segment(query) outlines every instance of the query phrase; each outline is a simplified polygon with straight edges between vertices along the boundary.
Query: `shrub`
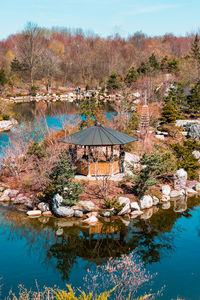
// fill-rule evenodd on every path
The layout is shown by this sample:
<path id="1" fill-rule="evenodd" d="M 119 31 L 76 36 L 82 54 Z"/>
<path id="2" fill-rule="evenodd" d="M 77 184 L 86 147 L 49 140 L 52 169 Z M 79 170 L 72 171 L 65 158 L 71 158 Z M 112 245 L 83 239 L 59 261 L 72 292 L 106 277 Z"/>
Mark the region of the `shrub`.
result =
<path id="1" fill-rule="evenodd" d="M 3 120 L 9 120 L 10 118 L 11 117 L 7 114 L 5 114 L 2 116 Z"/>
<path id="2" fill-rule="evenodd" d="M 36 96 L 36 93 L 38 88 L 37 87 L 33 85 L 33 87 L 32 85 L 29 91 L 29 95 L 32 96 Z"/>
<path id="3" fill-rule="evenodd" d="M 71 166 L 71 164 L 69 158 L 69 154 L 67 149 L 65 149 L 61 151 L 61 152 L 58 160 L 54 166 L 49 174 L 47 174 L 47 175 L 50 180 L 50 182 L 55 189 L 55 193 L 59 193 L 63 198 L 63 202 L 67 204 L 72 205 L 76 203 L 79 195 L 82 191 L 83 190 L 81 184 L 73 181 L 74 177 L 75 168 Z"/>
<path id="4" fill-rule="evenodd" d="M 45 147 L 40 143 L 36 141 L 32 143 L 28 148 L 27 154 L 30 155 L 34 155 L 39 159 L 41 159 L 47 156 L 47 153 Z"/>
<path id="5" fill-rule="evenodd" d="M 178 112 L 174 104 L 169 102 L 170 103 L 165 104 L 162 111 L 162 116 L 161 120 L 166 123 L 174 124 L 178 116 Z"/>
<path id="6" fill-rule="evenodd" d="M 106 208 L 110 209 L 114 208 L 115 209 L 117 213 L 121 211 L 125 205 L 126 204 L 120 204 L 117 198 L 115 197 L 111 199 L 105 198 L 104 199 L 104 204 Z"/>

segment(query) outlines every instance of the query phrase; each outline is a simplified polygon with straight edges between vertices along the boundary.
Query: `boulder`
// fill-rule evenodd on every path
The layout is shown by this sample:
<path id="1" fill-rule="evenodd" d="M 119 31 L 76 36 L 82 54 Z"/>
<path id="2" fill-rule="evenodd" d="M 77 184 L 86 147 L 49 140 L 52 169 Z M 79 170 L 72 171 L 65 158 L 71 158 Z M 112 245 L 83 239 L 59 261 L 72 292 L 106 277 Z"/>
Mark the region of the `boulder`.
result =
<path id="1" fill-rule="evenodd" d="M 49 211 L 50 210 L 49 205 L 48 203 L 44 202 L 40 202 L 38 205 L 38 209 L 39 209 L 43 212 Z"/>
<path id="2" fill-rule="evenodd" d="M 93 216 L 97 217 L 98 216 L 98 212 L 90 212 L 85 215 L 89 218 Z"/>
<path id="3" fill-rule="evenodd" d="M 83 214 L 82 210 L 74 210 L 74 217 L 78 217 L 79 218 L 83 217 Z"/>
<path id="4" fill-rule="evenodd" d="M 53 214 L 57 217 L 72 217 L 74 215 L 74 211 L 71 207 L 63 206 L 62 205 L 63 201 L 63 197 L 58 194 L 54 195 L 54 196 L 52 200 L 52 210 Z"/>
<path id="5" fill-rule="evenodd" d="M 120 197 L 119 196 L 118 201 L 120 204 L 121 205 L 126 204 L 124 205 L 130 204 L 130 199 L 126 197 Z"/>
<path id="6" fill-rule="evenodd" d="M 124 215 L 131 212 L 130 205 L 131 204 L 126 204 L 118 214 L 120 216 Z"/>
<path id="7" fill-rule="evenodd" d="M 13 203 L 16 204 L 23 204 L 30 203 L 31 199 L 27 197 L 22 194 L 18 194 L 17 197 L 12 200 Z"/>
<path id="8" fill-rule="evenodd" d="M 99 221 L 97 217 L 93 216 L 90 217 L 82 221 L 84 223 L 86 223 L 90 225 L 94 225 Z"/>
<path id="9" fill-rule="evenodd" d="M 182 197 L 185 193 L 185 191 L 183 190 L 172 190 L 170 194 L 170 197 L 173 198 L 177 198 Z"/>
<path id="10" fill-rule="evenodd" d="M 51 211 L 46 211 L 41 214 L 44 216 L 50 216 L 48 217 L 52 216 L 52 215 Z"/>
<path id="11" fill-rule="evenodd" d="M 179 169 L 174 175 L 174 189 L 176 190 L 185 189 L 187 182 L 187 172 L 183 169 Z"/>
<path id="12" fill-rule="evenodd" d="M 19 191 L 17 190 L 10 190 L 9 195 L 10 198 L 15 198 L 19 193 Z"/>
<path id="13" fill-rule="evenodd" d="M 9 201 L 10 201 L 9 192 L 10 194 L 10 189 L 5 189 L 7 190 L 4 190 L 0 198 L 0 202 Z"/>
<path id="14" fill-rule="evenodd" d="M 164 140 L 165 138 L 165 136 L 160 134 L 156 134 L 155 137 L 156 138 L 160 140 Z"/>
<path id="15" fill-rule="evenodd" d="M 27 211 L 27 215 L 30 216 L 40 216 L 42 212 L 39 210 L 30 210 L 32 211 Z"/>
<path id="16" fill-rule="evenodd" d="M 95 204 L 91 201 L 80 201 L 76 204 L 81 207 L 84 213 L 86 212 L 90 212 L 91 211 L 96 210 L 96 208 Z"/>
<path id="17" fill-rule="evenodd" d="M 158 198 L 155 196 L 152 197 L 153 201 L 153 206 L 155 206 L 159 204 L 160 202 L 159 198 Z"/>
<path id="18" fill-rule="evenodd" d="M 186 188 L 186 195 L 192 195 L 197 194 L 197 191 L 192 188 Z"/>
<path id="19" fill-rule="evenodd" d="M 137 202 L 134 202 L 130 203 L 131 212 L 132 211 L 140 211 L 140 208 L 138 203 Z"/>
<path id="20" fill-rule="evenodd" d="M 110 217 L 111 216 L 111 212 L 109 211 L 101 211 L 100 215 L 103 217 Z"/>
<path id="21" fill-rule="evenodd" d="M 195 188 L 196 191 L 199 192 L 200 192 L 200 183 L 196 183 Z"/>
<path id="22" fill-rule="evenodd" d="M 141 209 L 145 209 L 150 208 L 153 206 L 153 200 L 151 196 L 149 195 L 144 195 L 140 200 L 140 205 Z"/>
<path id="23" fill-rule="evenodd" d="M 200 151 L 195 150 L 191 153 L 193 154 L 195 158 L 199 160 L 200 158 Z"/>
<path id="24" fill-rule="evenodd" d="M 169 196 L 171 191 L 171 187 L 169 185 L 166 185 L 162 186 L 162 194 L 166 196 Z"/>
<path id="25" fill-rule="evenodd" d="M 162 209 L 166 210 L 170 208 L 171 206 L 171 205 L 170 201 L 167 202 L 162 204 Z"/>

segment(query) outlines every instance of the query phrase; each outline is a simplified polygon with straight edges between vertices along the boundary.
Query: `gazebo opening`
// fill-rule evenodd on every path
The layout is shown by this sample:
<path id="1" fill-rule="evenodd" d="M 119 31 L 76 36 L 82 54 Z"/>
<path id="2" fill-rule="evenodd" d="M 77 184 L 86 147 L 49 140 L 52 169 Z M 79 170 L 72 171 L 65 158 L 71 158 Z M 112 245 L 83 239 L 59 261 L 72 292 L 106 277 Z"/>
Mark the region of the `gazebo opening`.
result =
<path id="1" fill-rule="evenodd" d="M 124 157 L 125 159 L 124 145 L 132 142 L 138 140 L 133 137 L 115 130 L 103 126 L 99 123 L 96 123 L 95 126 L 90 127 L 84 130 L 80 131 L 65 138 L 60 141 L 69 144 L 69 152 L 75 162 L 77 169 L 77 174 L 88 176 L 102 176 L 109 175 L 111 176 L 116 174 L 125 172 Z M 84 148 L 83 149 L 79 158 L 77 154 L 78 147 Z M 114 149 L 117 145 L 119 150 Z"/>

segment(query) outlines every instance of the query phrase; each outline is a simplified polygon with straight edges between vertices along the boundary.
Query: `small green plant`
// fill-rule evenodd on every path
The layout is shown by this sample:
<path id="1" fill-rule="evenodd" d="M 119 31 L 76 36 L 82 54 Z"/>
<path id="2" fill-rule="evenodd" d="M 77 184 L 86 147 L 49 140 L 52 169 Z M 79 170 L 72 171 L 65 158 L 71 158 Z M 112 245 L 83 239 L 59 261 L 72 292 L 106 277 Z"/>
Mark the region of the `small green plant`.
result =
<path id="1" fill-rule="evenodd" d="M 41 159 L 47 156 L 47 153 L 45 148 L 42 144 L 37 141 L 33 142 L 29 147 L 27 153 L 29 155 L 33 155 L 37 157 L 39 159 Z"/>
<path id="2" fill-rule="evenodd" d="M 117 198 L 118 197 L 115 197 L 111 199 L 105 198 L 104 199 L 104 204 L 106 208 L 110 209 L 114 208 L 112 209 L 116 210 L 116 212 L 120 212 L 123 208 L 126 205 L 124 204 L 120 204 Z"/>
<path id="3" fill-rule="evenodd" d="M 11 117 L 7 114 L 5 114 L 2 116 L 3 120 L 9 120 L 10 118 Z"/>
<path id="4" fill-rule="evenodd" d="M 33 85 L 33 87 L 32 85 L 29 91 L 29 95 L 32 96 L 36 96 L 37 92 L 37 87 Z"/>

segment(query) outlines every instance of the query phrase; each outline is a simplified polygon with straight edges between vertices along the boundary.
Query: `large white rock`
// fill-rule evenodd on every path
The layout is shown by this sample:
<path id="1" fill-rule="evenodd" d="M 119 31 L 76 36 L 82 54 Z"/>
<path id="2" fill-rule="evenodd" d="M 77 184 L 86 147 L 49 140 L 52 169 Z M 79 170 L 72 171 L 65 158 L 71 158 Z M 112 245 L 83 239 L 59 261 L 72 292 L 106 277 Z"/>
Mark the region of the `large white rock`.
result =
<path id="1" fill-rule="evenodd" d="M 192 188 L 187 188 L 186 191 L 186 195 L 192 195 L 197 194 L 197 191 Z"/>
<path id="2" fill-rule="evenodd" d="M 17 190 L 11 190 L 10 188 L 9 192 L 10 190 L 9 194 L 8 194 L 10 198 L 15 198 L 19 193 L 19 191 Z"/>
<path id="3" fill-rule="evenodd" d="M 78 217 L 79 218 L 83 217 L 83 212 L 80 210 L 75 210 L 74 213 L 74 217 Z"/>
<path id="4" fill-rule="evenodd" d="M 38 205 L 38 209 L 42 211 L 43 212 L 49 211 L 50 210 L 49 205 L 48 203 L 44 202 L 40 202 Z"/>
<path id="5" fill-rule="evenodd" d="M 40 216 L 42 212 L 39 210 L 31 210 L 33 211 L 28 211 L 27 214 L 29 216 Z"/>
<path id="6" fill-rule="evenodd" d="M 126 197 L 120 197 L 119 196 L 118 201 L 120 204 L 120 205 L 125 204 L 125 205 L 130 204 L 130 199 Z"/>
<path id="7" fill-rule="evenodd" d="M 72 217 L 74 215 L 74 211 L 71 207 L 63 206 L 62 205 L 63 201 L 63 197 L 58 194 L 54 195 L 54 196 L 52 200 L 52 210 L 53 214 L 57 217 Z"/>
<path id="8" fill-rule="evenodd" d="M 131 204 L 126 204 L 118 214 L 120 216 L 124 215 L 130 212 L 131 212 L 130 205 Z"/>
<path id="9" fill-rule="evenodd" d="M 140 211 L 140 208 L 138 203 L 136 202 L 132 202 L 130 205 L 131 211 Z"/>
<path id="10" fill-rule="evenodd" d="M 185 189 L 187 182 L 187 172 L 183 169 L 179 169 L 174 175 L 174 189 L 178 190 L 182 189 Z"/>
<path id="11" fill-rule="evenodd" d="M 151 196 L 149 195 L 144 195 L 140 200 L 140 205 L 141 209 L 145 209 L 150 208 L 153 206 L 153 200 Z"/>
<path id="12" fill-rule="evenodd" d="M 0 198 L 0 202 L 9 201 L 10 199 L 9 195 L 10 191 L 10 189 L 5 189 L 7 190 L 4 190 Z"/>
<path id="13" fill-rule="evenodd" d="M 76 204 L 82 208 L 83 212 L 89 212 L 95 210 L 96 208 L 95 204 L 91 201 L 80 201 Z"/>
<path id="14" fill-rule="evenodd" d="M 184 190 L 172 190 L 170 194 L 170 197 L 173 198 L 177 198 L 182 196 L 186 193 L 185 192 Z"/>
<path id="15" fill-rule="evenodd" d="M 12 119 L 10 120 L 4 120 L 0 121 L 0 132 L 4 131 L 8 131 L 14 127 L 14 126 L 18 124 L 18 122 L 16 120 Z"/>
<path id="16" fill-rule="evenodd" d="M 171 187 L 169 185 L 166 185 L 162 186 L 162 194 L 168 196 L 169 196 L 171 191 Z"/>

